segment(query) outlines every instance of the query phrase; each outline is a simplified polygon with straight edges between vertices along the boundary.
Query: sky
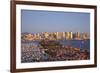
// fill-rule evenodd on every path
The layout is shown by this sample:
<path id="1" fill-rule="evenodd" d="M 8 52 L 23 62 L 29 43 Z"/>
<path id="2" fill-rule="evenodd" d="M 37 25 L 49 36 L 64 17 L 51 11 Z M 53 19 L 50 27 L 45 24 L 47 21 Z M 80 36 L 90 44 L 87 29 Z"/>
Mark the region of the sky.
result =
<path id="1" fill-rule="evenodd" d="M 83 32 L 90 33 L 90 13 L 70 12 L 52 11 L 35 10 L 21 10 L 21 30 L 22 34 L 24 32 L 32 33 L 47 32 L 78 32 L 82 33 Z"/>

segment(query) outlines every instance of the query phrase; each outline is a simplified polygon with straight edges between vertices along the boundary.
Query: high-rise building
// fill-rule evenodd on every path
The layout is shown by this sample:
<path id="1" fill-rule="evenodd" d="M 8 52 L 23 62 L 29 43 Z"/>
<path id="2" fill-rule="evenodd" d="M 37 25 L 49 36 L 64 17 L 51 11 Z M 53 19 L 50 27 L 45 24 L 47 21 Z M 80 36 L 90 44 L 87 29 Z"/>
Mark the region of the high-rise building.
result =
<path id="1" fill-rule="evenodd" d="M 73 33 L 71 32 L 69 32 L 69 39 L 73 39 Z"/>
<path id="2" fill-rule="evenodd" d="M 85 33 L 84 32 L 82 38 L 85 39 L 90 39 L 90 38 L 89 34 Z"/>
<path id="3" fill-rule="evenodd" d="M 58 41 L 59 36 L 57 31 L 56 33 L 57 39 Z"/>
<path id="4" fill-rule="evenodd" d="M 75 39 L 81 39 L 81 37 L 80 32 L 76 32 L 76 36 Z"/>
<path id="5" fill-rule="evenodd" d="M 68 39 L 73 39 L 73 33 L 71 32 L 65 32 L 65 38 Z"/>
<path id="6" fill-rule="evenodd" d="M 65 32 L 65 36 L 66 40 L 69 39 L 69 32 Z"/>
<path id="7" fill-rule="evenodd" d="M 46 32 L 44 34 L 45 38 L 48 38 L 49 34 L 50 33 Z"/>
<path id="8" fill-rule="evenodd" d="M 62 36 L 64 40 L 65 38 L 65 32 L 62 32 Z"/>
<path id="9" fill-rule="evenodd" d="M 58 32 L 58 38 L 60 41 L 63 37 L 63 33 L 62 32 Z"/>

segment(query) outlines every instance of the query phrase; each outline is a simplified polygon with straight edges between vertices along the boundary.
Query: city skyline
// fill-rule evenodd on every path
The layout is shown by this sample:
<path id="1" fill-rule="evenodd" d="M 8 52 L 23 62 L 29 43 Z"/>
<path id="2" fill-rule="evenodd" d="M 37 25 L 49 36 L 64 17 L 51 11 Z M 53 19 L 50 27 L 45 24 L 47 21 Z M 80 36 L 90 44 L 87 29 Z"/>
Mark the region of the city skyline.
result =
<path id="1" fill-rule="evenodd" d="M 23 34 L 25 32 L 29 33 L 33 33 L 46 32 L 71 32 L 75 33 L 73 32 L 78 32 L 82 33 L 85 32 L 89 34 L 90 32 L 90 14 L 88 13 L 70 12 L 63 12 L 59 11 L 61 12 L 52 11 L 48 11 L 32 10 L 22 10 L 21 13 L 22 18 L 21 16 L 22 21 L 21 19 L 22 27 L 21 26 L 22 30 L 21 28 Z"/>
<path id="2" fill-rule="evenodd" d="M 90 38 L 89 34 L 85 33 L 75 32 L 77 33 L 67 32 L 40 32 L 42 33 L 29 34 L 31 33 L 26 34 L 22 34 L 21 38 L 23 42 L 24 41 L 33 41 L 46 40 L 46 39 L 51 40 L 85 40 L 90 39 Z"/>

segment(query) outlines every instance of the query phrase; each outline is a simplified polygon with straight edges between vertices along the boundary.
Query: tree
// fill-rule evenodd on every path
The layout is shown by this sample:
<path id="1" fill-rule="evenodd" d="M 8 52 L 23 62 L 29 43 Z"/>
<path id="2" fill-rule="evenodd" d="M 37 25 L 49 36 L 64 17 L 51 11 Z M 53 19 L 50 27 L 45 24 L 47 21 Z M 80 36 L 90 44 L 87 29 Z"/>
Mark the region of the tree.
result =
<path id="1" fill-rule="evenodd" d="M 59 43 L 61 42 L 55 41 L 47 40 L 43 40 L 40 42 L 39 43 L 43 48 L 44 49 L 52 49 L 50 48 L 55 49 L 58 47 L 56 46 L 60 47 L 63 46 Z"/>

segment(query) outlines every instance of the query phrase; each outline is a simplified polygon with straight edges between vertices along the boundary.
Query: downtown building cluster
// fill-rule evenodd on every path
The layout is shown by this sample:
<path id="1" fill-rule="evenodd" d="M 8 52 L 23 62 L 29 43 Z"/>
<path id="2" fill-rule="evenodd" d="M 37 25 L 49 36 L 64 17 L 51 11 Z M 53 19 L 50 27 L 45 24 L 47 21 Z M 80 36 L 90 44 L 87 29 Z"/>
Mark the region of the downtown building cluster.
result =
<path id="1" fill-rule="evenodd" d="M 88 33 L 84 33 L 76 32 L 75 33 L 71 32 L 43 32 L 39 33 L 33 33 L 35 34 L 30 33 L 24 34 L 26 33 L 23 34 L 22 32 L 21 37 L 22 41 L 30 41 L 43 40 L 47 39 L 48 40 L 85 40 L 90 39 L 90 35 Z"/>

